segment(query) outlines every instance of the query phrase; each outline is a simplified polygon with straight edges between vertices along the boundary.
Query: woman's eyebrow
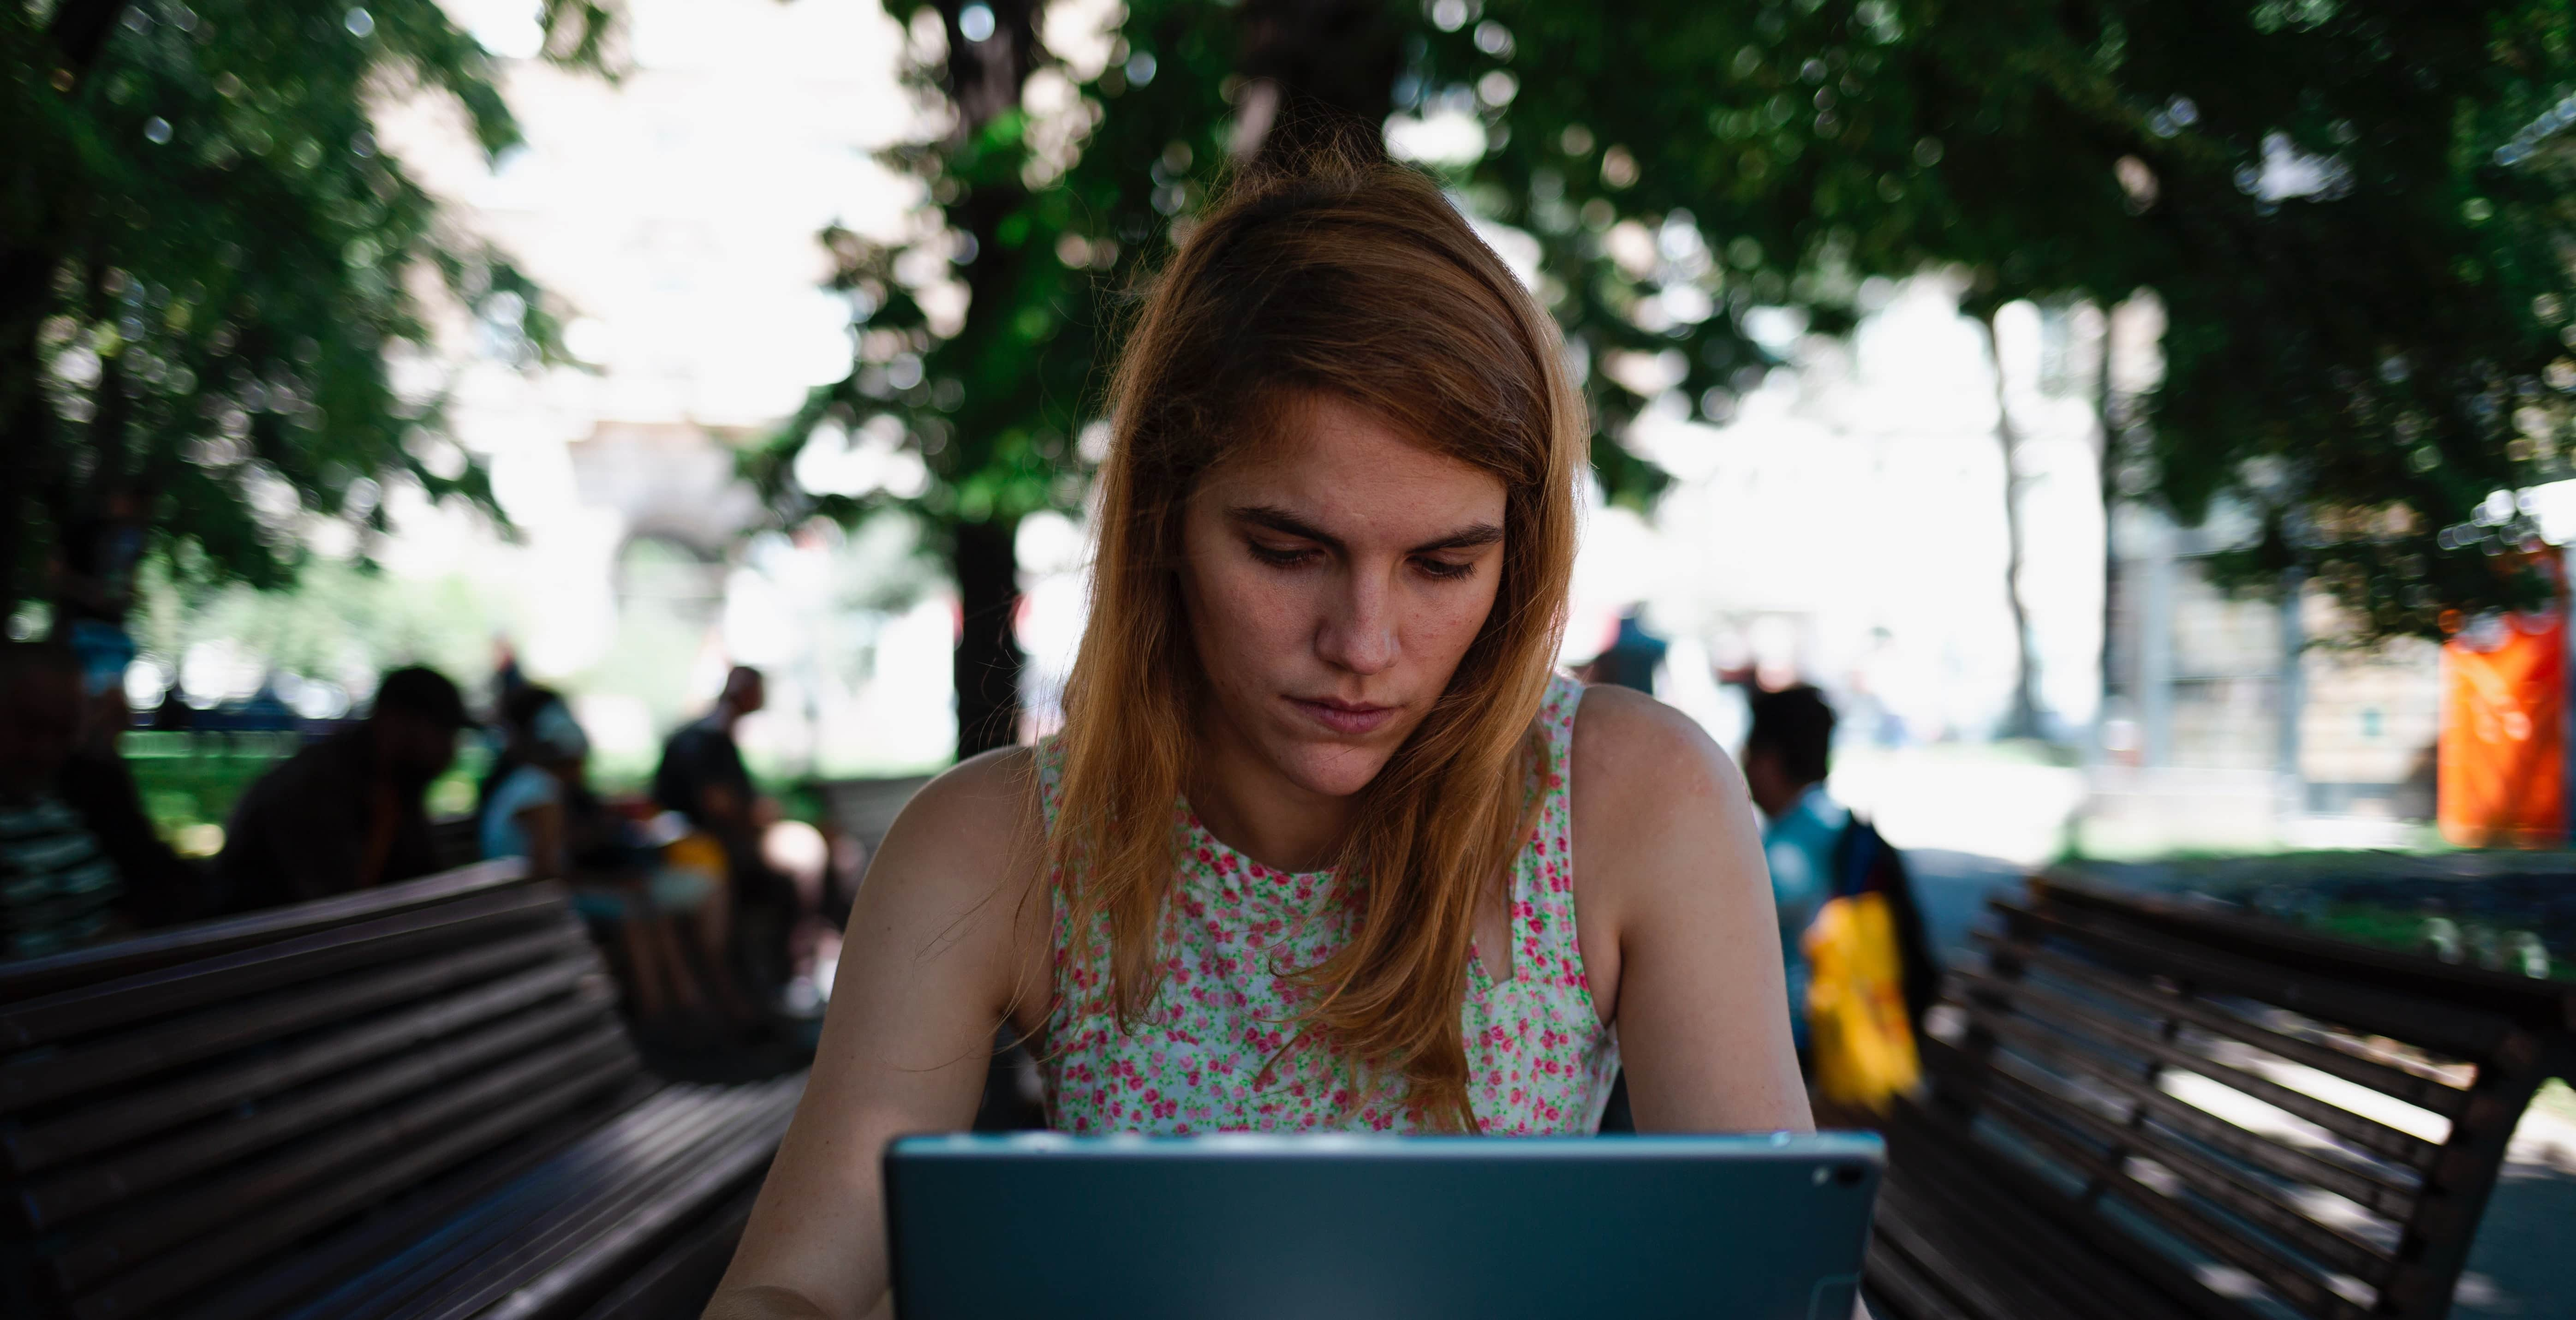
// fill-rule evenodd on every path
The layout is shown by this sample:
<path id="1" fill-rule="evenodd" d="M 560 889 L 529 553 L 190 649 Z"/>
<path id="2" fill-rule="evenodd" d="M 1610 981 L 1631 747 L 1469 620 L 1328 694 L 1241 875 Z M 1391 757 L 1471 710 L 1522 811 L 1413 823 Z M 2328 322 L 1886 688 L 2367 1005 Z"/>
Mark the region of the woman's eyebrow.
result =
<path id="1" fill-rule="evenodd" d="M 1498 543 L 1504 539 L 1503 528 L 1491 523 L 1478 522 L 1444 536 L 1412 547 L 1409 553 L 1420 554 L 1448 550 L 1476 548 Z"/>
<path id="2" fill-rule="evenodd" d="M 1231 506 L 1227 511 L 1229 519 L 1253 524 L 1279 533 L 1317 542 L 1338 552 L 1345 548 L 1342 541 L 1285 509 L 1268 505 Z"/>
<path id="3" fill-rule="evenodd" d="M 1230 519 L 1263 527 L 1276 532 L 1316 542 L 1337 552 L 1346 548 L 1341 540 L 1286 509 L 1268 505 L 1231 506 L 1227 512 Z M 1495 524 L 1480 521 L 1408 548 L 1409 555 L 1480 547 L 1497 543 L 1504 539 L 1503 529 Z"/>

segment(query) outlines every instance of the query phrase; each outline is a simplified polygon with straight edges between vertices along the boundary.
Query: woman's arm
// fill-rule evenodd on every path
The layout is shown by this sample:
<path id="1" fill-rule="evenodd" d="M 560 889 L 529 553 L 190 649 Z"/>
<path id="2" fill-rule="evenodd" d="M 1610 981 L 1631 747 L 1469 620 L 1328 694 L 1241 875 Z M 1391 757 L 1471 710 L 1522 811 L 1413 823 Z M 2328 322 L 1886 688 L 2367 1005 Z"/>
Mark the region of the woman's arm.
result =
<path id="1" fill-rule="evenodd" d="M 855 898 L 815 1066 L 734 1259 L 706 1315 L 709 1320 L 853 1320 L 882 1305 L 889 1273 L 880 1186 L 881 1151 L 898 1134 L 961 1130 L 974 1117 L 997 1026 L 1008 1015 L 1025 1027 L 1042 1021 L 1049 992 L 1049 903 L 1041 885 L 1034 783 L 1025 751 L 1005 751 L 970 760 L 924 788 L 894 824 Z"/>
<path id="2" fill-rule="evenodd" d="M 1811 1131 L 1813 1122 L 1795 1057 L 1772 897 L 1755 817 L 1739 771 L 1693 720 L 1637 692 L 1603 685 L 1588 690 L 1578 712 L 1572 759 L 1573 844 L 1578 933 L 1597 1004 L 1616 1024 L 1638 1131 Z"/>

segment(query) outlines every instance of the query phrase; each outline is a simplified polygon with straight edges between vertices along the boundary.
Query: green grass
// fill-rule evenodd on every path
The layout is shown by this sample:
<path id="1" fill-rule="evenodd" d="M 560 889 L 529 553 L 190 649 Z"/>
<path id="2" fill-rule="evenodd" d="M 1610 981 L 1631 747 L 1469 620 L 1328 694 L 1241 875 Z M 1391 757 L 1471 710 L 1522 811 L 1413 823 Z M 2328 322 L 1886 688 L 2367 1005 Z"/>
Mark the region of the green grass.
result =
<path id="1" fill-rule="evenodd" d="M 162 837 L 184 852 L 211 853 L 220 841 L 207 827 L 219 830 L 240 797 L 257 779 L 300 747 L 298 736 L 287 733 L 230 734 L 136 731 L 125 735 L 121 745 L 147 812 Z M 466 739 L 450 772 L 431 786 L 428 805 L 432 818 L 466 814 L 474 809 L 478 787 L 492 756 L 478 740 Z M 822 819 L 822 804 L 803 777 L 755 775 L 758 790 L 777 799 L 785 817 L 810 821 Z M 647 759 L 593 764 L 590 777 L 593 788 L 609 797 L 647 793 L 654 761 Z"/>
<path id="2" fill-rule="evenodd" d="M 122 749 L 146 809 L 161 836 L 184 851 L 210 852 L 213 839 L 202 827 L 221 826 L 242 794 L 261 776 L 299 748 L 299 738 L 289 733 L 225 734 L 139 731 L 124 735 Z M 490 757 L 481 744 L 469 741 L 462 746 L 456 765 L 430 788 L 429 805 L 433 817 L 471 812 L 478 783 Z"/>

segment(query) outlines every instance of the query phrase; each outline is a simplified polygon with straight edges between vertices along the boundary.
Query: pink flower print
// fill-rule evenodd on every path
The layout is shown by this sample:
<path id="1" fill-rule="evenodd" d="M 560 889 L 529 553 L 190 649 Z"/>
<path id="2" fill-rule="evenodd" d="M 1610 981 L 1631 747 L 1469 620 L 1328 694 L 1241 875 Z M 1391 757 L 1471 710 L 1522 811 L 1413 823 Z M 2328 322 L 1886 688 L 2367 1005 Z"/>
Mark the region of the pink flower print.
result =
<path id="1" fill-rule="evenodd" d="M 1117 1027 L 1106 994 L 1111 983 L 1104 939 L 1077 963 L 1059 917 L 1052 960 L 1057 988 L 1049 1019 L 1062 1046 L 1041 1063 L 1049 1121 L 1067 1131 L 1305 1130 L 1323 1126 L 1406 1131 L 1424 1120 L 1404 1102 L 1401 1080 L 1361 1075 L 1322 1042 L 1294 1034 L 1302 993 L 1278 975 L 1326 959 L 1356 932 L 1362 886 L 1258 866 L 1211 839 L 1180 801 L 1171 817 L 1182 836 L 1155 963 L 1163 981 L 1155 1007 L 1131 1034 Z M 1575 948 L 1563 768 L 1579 688 L 1553 683 L 1540 720 L 1549 755 L 1528 781 L 1545 792 L 1537 822 L 1511 869 L 1512 954 L 1518 966 L 1509 982 L 1476 976 L 1461 1010 L 1474 1110 L 1488 1132 L 1560 1131 L 1595 1108 L 1617 1062 L 1615 1042 L 1594 1017 Z M 1061 777 L 1051 742 L 1038 755 L 1042 795 L 1055 792 Z"/>

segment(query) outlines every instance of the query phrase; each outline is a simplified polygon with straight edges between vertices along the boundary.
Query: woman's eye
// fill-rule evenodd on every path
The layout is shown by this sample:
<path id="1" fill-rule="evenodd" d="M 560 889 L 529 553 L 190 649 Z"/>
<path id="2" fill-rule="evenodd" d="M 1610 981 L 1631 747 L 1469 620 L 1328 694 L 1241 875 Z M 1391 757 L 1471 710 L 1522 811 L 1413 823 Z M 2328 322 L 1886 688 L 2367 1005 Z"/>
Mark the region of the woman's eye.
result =
<path id="1" fill-rule="evenodd" d="M 1260 562 L 1280 567 L 1294 566 L 1308 562 L 1315 553 L 1311 548 L 1280 548 L 1263 545 L 1257 542 L 1246 542 L 1252 554 Z"/>
<path id="2" fill-rule="evenodd" d="M 1428 576 L 1440 580 L 1454 580 L 1468 577 L 1474 570 L 1474 562 L 1453 562 L 1429 558 L 1416 560 L 1417 568 Z"/>

